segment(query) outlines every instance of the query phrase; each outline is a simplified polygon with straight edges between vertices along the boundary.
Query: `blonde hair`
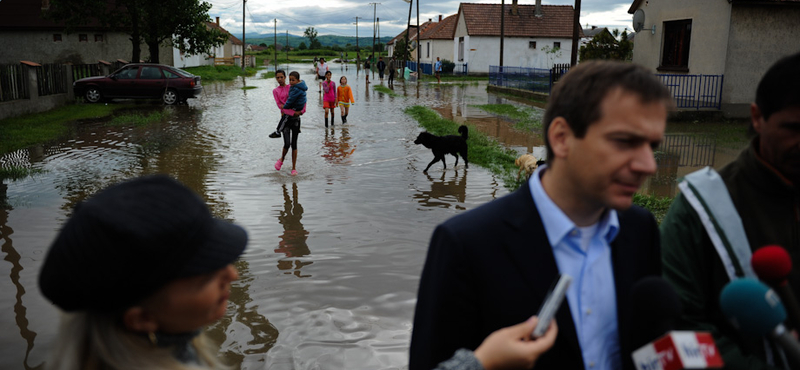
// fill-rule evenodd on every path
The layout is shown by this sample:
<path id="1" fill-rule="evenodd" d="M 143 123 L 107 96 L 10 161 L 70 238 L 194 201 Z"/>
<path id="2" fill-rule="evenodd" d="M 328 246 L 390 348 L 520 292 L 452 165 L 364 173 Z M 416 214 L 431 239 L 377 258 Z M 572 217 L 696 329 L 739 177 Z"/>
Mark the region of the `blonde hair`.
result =
<path id="1" fill-rule="evenodd" d="M 121 326 L 120 319 L 115 315 L 83 312 L 65 313 L 62 317 L 60 328 L 50 360 L 45 365 L 45 370 L 191 370 L 228 369 L 219 360 L 214 349 L 204 334 L 200 334 L 192 340 L 191 344 L 196 350 L 202 365 L 182 363 L 175 358 L 170 347 L 156 347 L 143 335 L 132 333 Z"/>

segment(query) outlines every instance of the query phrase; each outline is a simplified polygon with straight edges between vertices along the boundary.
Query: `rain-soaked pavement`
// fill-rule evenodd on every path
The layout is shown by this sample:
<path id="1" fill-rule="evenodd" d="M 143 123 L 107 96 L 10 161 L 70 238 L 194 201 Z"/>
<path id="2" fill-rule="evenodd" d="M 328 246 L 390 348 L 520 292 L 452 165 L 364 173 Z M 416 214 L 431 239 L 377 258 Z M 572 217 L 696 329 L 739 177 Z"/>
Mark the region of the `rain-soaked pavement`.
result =
<path id="1" fill-rule="evenodd" d="M 447 118 L 468 122 L 520 152 L 541 152 L 542 141 L 537 135 L 511 130 L 509 123 L 493 117 L 470 105 L 506 102 L 486 92 L 486 83 L 394 85 L 398 98 L 374 91 L 377 75 L 366 86 L 363 73 L 333 65 L 334 80 L 347 75 L 356 101 L 344 126 L 337 115 L 334 127 L 325 129 L 318 86 L 308 65 L 291 66 L 309 84 L 308 111 L 302 118 L 302 132 L 299 137 L 298 176 L 290 176 L 289 160 L 280 172 L 272 168 L 282 148 L 282 139 L 268 139 L 279 118 L 271 93 L 277 82 L 257 76 L 234 82 L 206 84 L 204 94 L 185 106 L 148 108 L 175 110 L 169 121 L 143 126 L 109 126 L 104 122 L 82 123 L 71 137 L 52 145 L 32 148 L 0 157 L 0 165 L 17 164 L 47 171 L 42 174 L 0 186 L 0 199 L 6 198 L 7 208 L 0 208 L 0 359 L 0 369 L 41 369 L 57 330 L 58 311 L 39 294 L 36 277 L 50 242 L 76 203 L 105 186 L 127 178 L 152 173 L 169 173 L 203 196 L 217 216 L 231 220 L 247 228 L 251 242 L 237 266 L 241 279 L 234 283 L 227 316 L 208 331 L 221 346 L 222 357 L 244 369 L 405 369 L 418 281 L 430 236 L 435 225 L 456 214 L 502 196 L 508 191 L 497 177 L 479 166 L 447 168 L 435 163 L 427 175 L 421 172 L 432 157 L 430 151 L 412 143 L 421 128 L 402 112 L 408 105 L 428 105 Z M 243 91 L 242 85 L 258 87 Z"/>

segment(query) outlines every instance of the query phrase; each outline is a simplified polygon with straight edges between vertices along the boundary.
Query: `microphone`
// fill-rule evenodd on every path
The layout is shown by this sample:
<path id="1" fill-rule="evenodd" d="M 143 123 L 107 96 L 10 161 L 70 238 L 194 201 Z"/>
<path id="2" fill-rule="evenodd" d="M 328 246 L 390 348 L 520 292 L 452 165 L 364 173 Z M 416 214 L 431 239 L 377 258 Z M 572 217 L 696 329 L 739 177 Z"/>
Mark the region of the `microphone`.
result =
<path id="1" fill-rule="evenodd" d="M 751 264 L 757 276 L 775 290 L 780 297 L 788 314 L 791 325 L 794 329 L 800 330 L 800 306 L 788 282 L 787 278 L 792 269 L 792 261 L 790 256 L 784 248 L 776 245 L 769 245 L 756 250 L 753 254 L 751 260 Z"/>
<path id="2" fill-rule="evenodd" d="M 778 295 L 771 289 L 759 281 L 749 278 L 742 278 L 730 282 L 723 288 L 720 298 L 720 307 L 723 313 L 738 330 L 747 335 L 771 336 L 788 356 L 793 368 L 797 368 L 800 363 L 800 343 L 791 335 L 783 324 L 787 316 L 786 311 Z"/>
<path id="3" fill-rule="evenodd" d="M 683 310 L 678 295 L 669 283 L 660 277 L 648 277 L 639 281 L 632 287 L 630 295 L 631 319 L 631 327 L 636 329 L 631 337 L 633 348 L 640 347 L 631 354 L 636 370 L 670 370 L 720 368 L 724 365 L 710 332 L 673 331 Z"/>

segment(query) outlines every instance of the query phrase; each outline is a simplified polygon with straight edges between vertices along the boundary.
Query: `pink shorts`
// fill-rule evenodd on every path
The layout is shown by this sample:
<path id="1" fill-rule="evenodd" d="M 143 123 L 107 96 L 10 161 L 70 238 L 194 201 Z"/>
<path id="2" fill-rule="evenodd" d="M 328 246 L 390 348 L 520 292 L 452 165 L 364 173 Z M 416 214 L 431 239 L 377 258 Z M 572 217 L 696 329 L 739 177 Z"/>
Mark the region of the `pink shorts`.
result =
<path id="1" fill-rule="evenodd" d="M 334 102 L 324 101 L 323 107 L 326 109 L 330 108 L 331 109 L 336 107 L 336 102 Z"/>

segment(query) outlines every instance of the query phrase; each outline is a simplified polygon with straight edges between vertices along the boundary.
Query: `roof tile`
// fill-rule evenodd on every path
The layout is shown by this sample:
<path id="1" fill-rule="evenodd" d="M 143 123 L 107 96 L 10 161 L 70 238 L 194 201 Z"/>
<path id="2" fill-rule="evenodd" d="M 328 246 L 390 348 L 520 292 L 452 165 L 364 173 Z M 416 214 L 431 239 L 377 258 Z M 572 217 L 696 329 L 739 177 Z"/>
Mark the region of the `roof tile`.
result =
<path id="1" fill-rule="evenodd" d="M 534 16 L 535 5 L 518 5 L 518 15 L 510 15 L 513 5 L 505 4 L 505 27 L 504 36 L 509 37 L 548 37 L 571 38 L 573 33 L 574 10 L 572 6 L 554 5 L 542 5 L 543 16 L 539 17 Z M 464 17 L 468 34 L 472 36 L 500 36 L 500 4 L 461 3 L 460 10 Z M 580 37 L 584 36 L 581 29 Z"/>

